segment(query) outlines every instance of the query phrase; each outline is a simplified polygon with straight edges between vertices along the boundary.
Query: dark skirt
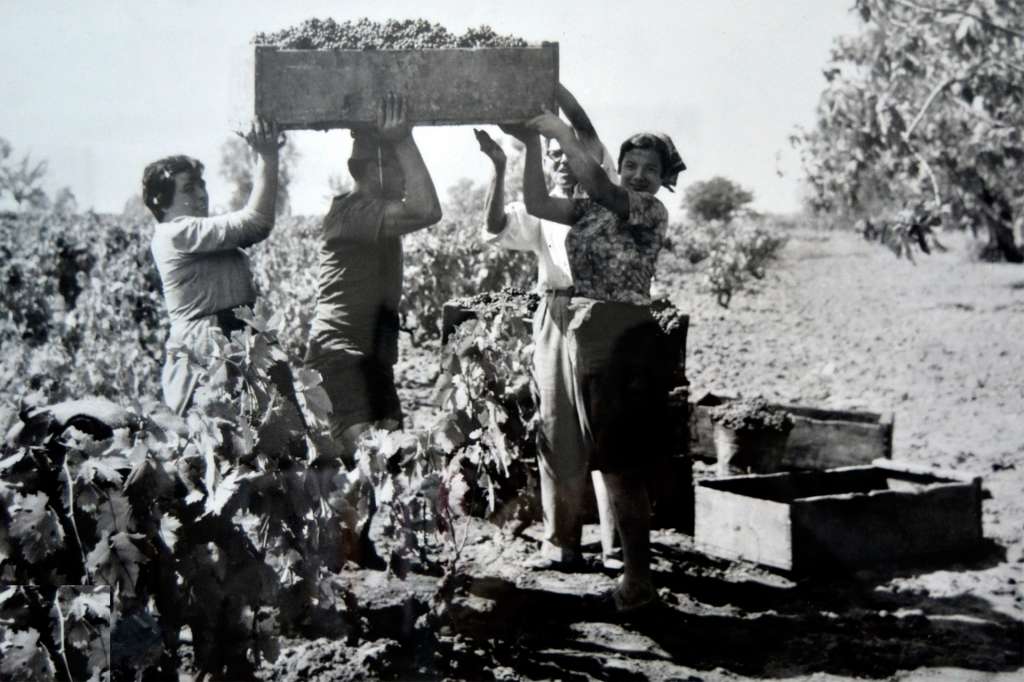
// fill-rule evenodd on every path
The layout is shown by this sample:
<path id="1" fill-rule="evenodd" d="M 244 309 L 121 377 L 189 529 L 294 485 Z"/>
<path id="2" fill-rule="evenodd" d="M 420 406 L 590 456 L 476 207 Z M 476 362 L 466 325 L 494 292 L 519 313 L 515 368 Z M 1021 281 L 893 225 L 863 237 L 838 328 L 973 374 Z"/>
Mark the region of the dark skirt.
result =
<path id="1" fill-rule="evenodd" d="M 656 459 L 671 454 L 671 430 L 668 400 L 671 377 L 665 370 L 666 340 L 647 306 L 599 301 L 574 296 L 569 305 L 572 311 L 568 334 L 584 414 L 580 415 L 592 445 L 591 468 L 614 472 L 647 470 L 656 463 Z"/>

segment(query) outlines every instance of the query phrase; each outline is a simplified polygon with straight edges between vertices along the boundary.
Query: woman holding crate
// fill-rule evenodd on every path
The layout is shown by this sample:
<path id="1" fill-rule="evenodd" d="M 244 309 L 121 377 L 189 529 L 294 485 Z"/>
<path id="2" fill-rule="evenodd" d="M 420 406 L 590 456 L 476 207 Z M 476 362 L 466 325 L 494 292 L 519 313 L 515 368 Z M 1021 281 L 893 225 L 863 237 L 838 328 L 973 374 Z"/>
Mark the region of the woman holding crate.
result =
<path id="1" fill-rule="evenodd" d="M 636 609 L 657 599 L 651 575 L 649 543 L 650 509 L 644 476 L 657 456 L 668 454 L 668 378 L 661 373 L 662 337 L 649 309 L 651 280 L 667 229 L 667 209 L 654 196 L 663 185 L 671 190 L 685 166 L 668 135 L 645 133 L 632 136 L 621 145 L 618 158 L 619 183 L 613 182 L 581 144 L 571 128 L 554 114 L 546 113 L 518 126 L 504 128 L 525 143 L 524 198 L 527 211 L 538 218 L 571 226 L 564 242 L 573 281 L 573 287 L 549 292 L 540 303 L 535 342 L 554 346 L 540 352 L 563 354 L 569 358 L 571 394 L 553 418 L 580 424 L 592 467 L 603 474 L 622 545 L 624 572 L 611 596 L 618 610 Z M 544 180 L 539 135 L 557 140 L 587 198 L 566 198 L 549 194 Z M 537 374 L 542 400 L 563 378 Z"/>
<path id="2" fill-rule="evenodd" d="M 176 414 L 185 414 L 201 374 L 194 357 L 203 355 L 202 347 L 210 329 L 218 329 L 225 334 L 244 328 L 244 323 L 235 316 L 233 308 L 254 304 L 257 296 L 248 256 L 242 250 L 267 238 L 274 226 L 277 189 L 279 148 L 283 145 L 283 137 L 275 123 L 260 119 L 242 136 L 257 155 L 253 189 L 245 206 L 237 211 L 214 217 L 209 216 L 209 200 L 203 175 L 204 165 L 192 157 L 181 155 L 165 157 L 147 165 L 143 174 L 143 200 L 158 222 L 152 238 L 151 251 L 161 279 L 164 298 L 170 317 L 170 328 L 161 380 L 164 401 Z M 291 393 L 291 382 L 284 367 L 275 365 L 271 374 L 285 392 Z"/>

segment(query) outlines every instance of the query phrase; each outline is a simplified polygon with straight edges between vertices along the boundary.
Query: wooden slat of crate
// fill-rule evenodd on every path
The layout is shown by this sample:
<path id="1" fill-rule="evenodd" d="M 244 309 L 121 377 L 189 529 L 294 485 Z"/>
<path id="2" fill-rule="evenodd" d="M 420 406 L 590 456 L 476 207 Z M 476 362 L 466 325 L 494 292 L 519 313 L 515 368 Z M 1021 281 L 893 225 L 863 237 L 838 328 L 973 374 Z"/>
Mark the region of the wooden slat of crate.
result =
<path id="1" fill-rule="evenodd" d="M 852 568 L 898 563 L 913 558 L 969 551 L 982 542 L 981 479 L 878 460 L 869 466 L 847 467 L 826 471 L 734 477 L 701 481 L 696 490 L 695 537 L 698 547 L 716 556 L 746 560 L 797 573 L 808 573 L 818 569 L 837 566 Z"/>
<path id="2" fill-rule="evenodd" d="M 397 50 L 284 50 L 263 46 L 255 47 L 255 114 L 273 119 L 286 129 L 321 129 L 350 127 L 375 121 L 381 96 L 389 92 L 403 93 L 409 108 L 410 120 L 420 125 L 479 124 L 521 120 L 541 113 L 544 107 L 555 111 L 558 76 L 558 43 L 546 43 L 536 47 L 504 48 Z"/>
<path id="3" fill-rule="evenodd" d="M 879 458 L 890 458 L 892 453 L 893 417 L 891 413 L 879 413 L 822 409 L 805 406 L 779 404 L 775 406 L 790 412 L 794 421 L 794 427 L 790 434 L 782 464 L 785 468 L 821 470 L 865 464 Z M 691 454 L 696 458 L 715 462 L 716 456 L 713 440 L 713 427 L 709 414 L 710 406 L 734 399 L 720 396 L 706 396 L 691 406 Z"/>
<path id="4" fill-rule="evenodd" d="M 694 537 L 698 548 L 709 554 L 726 558 L 747 560 L 784 570 L 792 570 L 793 550 L 790 505 L 783 502 L 761 499 L 698 484 L 695 492 Z"/>

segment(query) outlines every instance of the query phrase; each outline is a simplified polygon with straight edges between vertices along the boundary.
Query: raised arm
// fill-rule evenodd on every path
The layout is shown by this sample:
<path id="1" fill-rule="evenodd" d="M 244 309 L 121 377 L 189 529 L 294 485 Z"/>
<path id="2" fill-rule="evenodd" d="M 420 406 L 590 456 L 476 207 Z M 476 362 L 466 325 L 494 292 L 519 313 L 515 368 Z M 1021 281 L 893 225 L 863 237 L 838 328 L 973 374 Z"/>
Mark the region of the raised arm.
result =
<path id="1" fill-rule="evenodd" d="M 384 100 L 378 122 L 381 140 L 392 145 L 405 182 L 404 199 L 386 202 L 381 231 L 388 236 L 400 236 L 432 225 L 440 221 L 442 214 L 440 203 L 432 179 L 412 136 L 411 126 L 407 122 L 405 106 L 401 95 L 390 94 Z"/>
<path id="2" fill-rule="evenodd" d="M 244 209 L 255 213 L 272 225 L 274 220 L 278 187 L 279 151 L 282 141 L 276 123 L 258 119 L 247 134 L 243 136 L 256 154 L 256 160 L 253 177 L 253 187 Z"/>
<path id="3" fill-rule="evenodd" d="M 596 138 L 597 134 L 591 120 L 575 97 L 563 84 L 559 83 L 556 92 L 556 100 L 561 110 L 566 116 L 574 129 L 581 138 L 585 136 Z"/>
<path id="4" fill-rule="evenodd" d="M 573 202 L 567 199 L 550 195 L 544 177 L 541 144 L 536 132 L 528 127 L 519 125 L 504 125 L 500 128 L 506 133 L 519 139 L 525 145 L 525 153 L 523 177 L 523 186 L 524 202 L 527 212 L 531 215 L 542 219 L 569 225 L 573 220 Z"/>
<path id="5" fill-rule="evenodd" d="M 623 218 L 629 217 L 629 199 L 626 190 L 612 182 L 600 165 L 586 150 L 568 124 L 552 113 L 546 113 L 532 119 L 526 123 L 526 127 L 539 133 L 544 136 L 557 139 L 579 184 L 589 196 Z"/>
<path id="6" fill-rule="evenodd" d="M 504 211 L 505 200 L 504 195 L 504 183 L 507 158 L 501 147 L 484 130 L 474 129 L 473 131 L 480 146 L 480 150 L 490 159 L 494 167 L 494 171 L 486 199 L 486 225 L 487 231 L 493 234 L 498 234 L 506 228 L 507 218 Z"/>
<path id="7" fill-rule="evenodd" d="M 563 85 L 559 83 L 556 94 L 556 98 L 561 111 L 568 119 L 580 142 L 588 153 L 599 162 L 604 170 L 614 182 L 617 176 L 614 162 L 600 138 L 590 118 L 573 94 Z"/>
<path id="8" fill-rule="evenodd" d="M 268 237 L 275 223 L 276 196 L 278 188 L 278 160 L 281 143 L 279 130 L 274 123 L 259 119 L 252 124 L 248 133 L 236 133 L 250 145 L 256 155 L 253 179 L 253 187 L 245 205 L 237 211 L 213 217 L 198 216 L 195 212 L 183 213 L 179 212 L 180 218 L 172 223 L 170 238 L 175 249 L 188 253 L 221 251 L 247 247 L 257 243 Z M 205 187 L 201 177 L 191 178 L 181 191 L 196 191 L 191 187 L 197 183 Z"/>

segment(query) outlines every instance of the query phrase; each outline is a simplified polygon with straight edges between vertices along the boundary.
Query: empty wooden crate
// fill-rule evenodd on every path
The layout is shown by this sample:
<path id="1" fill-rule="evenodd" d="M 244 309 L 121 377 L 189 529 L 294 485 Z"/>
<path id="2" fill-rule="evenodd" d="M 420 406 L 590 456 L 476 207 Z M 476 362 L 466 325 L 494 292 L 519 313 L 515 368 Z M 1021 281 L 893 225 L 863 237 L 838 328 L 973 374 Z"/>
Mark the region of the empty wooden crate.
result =
<path id="1" fill-rule="evenodd" d="M 699 481 L 696 489 L 695 539 L 699 548 L 710 555 L 746 560 L 799 574 L 829 567 L 856 568 L 900 563 L 910 559 L 971 551 L 982 541 L 981 479 L 878 460 L 871 465 L 828 470 L 731 477 Z"/>

